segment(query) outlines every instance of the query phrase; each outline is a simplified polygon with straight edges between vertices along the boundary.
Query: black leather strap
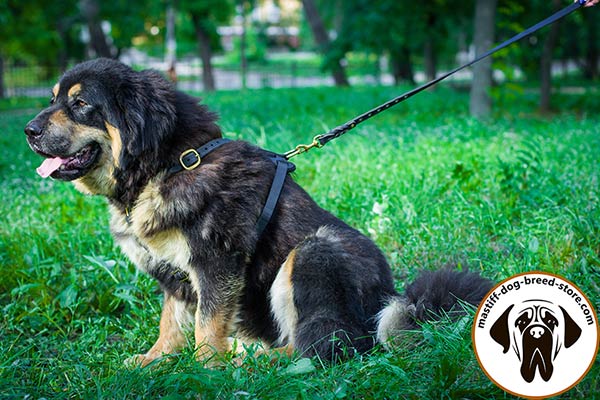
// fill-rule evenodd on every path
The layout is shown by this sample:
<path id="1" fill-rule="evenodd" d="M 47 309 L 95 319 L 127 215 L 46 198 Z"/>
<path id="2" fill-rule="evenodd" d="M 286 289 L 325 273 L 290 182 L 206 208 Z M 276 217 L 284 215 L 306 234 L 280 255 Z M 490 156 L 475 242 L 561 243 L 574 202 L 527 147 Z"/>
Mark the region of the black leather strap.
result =
<path id="1" fill-rule="evenodd" d="M 266 201 L 261 214 L 256 225 L 257 237 L 260 239 L 274 212 L 288 173 L 295 170 L 295 165 L 287 160 L 282 156 L 278 155 L 274 155 L 271 159 L 276 165 L 275 175 Z"/>
<path id="2" fill-rule="evenodd" d="M 458 72 L 472 65 L 519 40 L 532 34 L 538 30 L 568 15 L 584 5 L 586 0 L 579 0 L 576 2 L 572 3 L 556 13 L 531 27 L 500 44 L 470 61 L 440 76 L 385 103 L 358 116 L 342 125 L 336 127 L 324 134 L 316 136 L 314 140 L 318 142 L 318 146 L 313 145 L 309 147 L 322 147 L 330 141 L 339 137 L 354 128 L 359 124 L 384 111 L 404 101 L 418 93 L 432 86 Z M 289 154 L 291 154 L 288 158 L 307 150 L 299 152 L 290 151 Z"/>
<path id="3" fill-rule="evenodd" d="M 180 163 L 173 166 L 168 170 L 168 175 L 173 174 L 181 171 L 185 169 L 189 170 L 197 167 L 201 163 L 201 159 L 214 150 L 226 143 L 230 142 L 230 139 L 222 138 L 218 138 L 210 141 L 204 145 L 196 149 L 190 149 L 183 152 L 180 158 Z"/>

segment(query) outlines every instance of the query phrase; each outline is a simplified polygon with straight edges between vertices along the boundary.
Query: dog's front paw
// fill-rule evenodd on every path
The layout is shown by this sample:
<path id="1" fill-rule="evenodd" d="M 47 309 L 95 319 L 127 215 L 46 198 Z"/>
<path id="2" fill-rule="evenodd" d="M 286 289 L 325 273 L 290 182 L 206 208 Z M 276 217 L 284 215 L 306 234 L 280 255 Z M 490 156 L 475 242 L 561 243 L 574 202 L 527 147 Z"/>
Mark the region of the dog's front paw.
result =
<path id="1" fill-rule="evenodd" d="M 137 354 L 127 358 L 124 362 L 125 366 L 129 368 L 142 368 L 147 366 L 155 361 L 164 358 L 160 355 L 156 354 L 147 353 L 145 354 Z"/>

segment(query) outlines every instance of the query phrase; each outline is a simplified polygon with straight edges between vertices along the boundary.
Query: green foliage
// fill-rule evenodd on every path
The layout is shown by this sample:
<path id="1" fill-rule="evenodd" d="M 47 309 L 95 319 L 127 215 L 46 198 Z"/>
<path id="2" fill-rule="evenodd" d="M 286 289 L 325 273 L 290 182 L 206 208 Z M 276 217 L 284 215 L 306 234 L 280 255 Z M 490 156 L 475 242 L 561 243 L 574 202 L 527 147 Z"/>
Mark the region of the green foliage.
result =
<path id="1" fill-rule="evenodd" d="M 592 47 L 597 48 L 597 40 L 588 33 L 593 28 L 590 24 L 597 19 L 600 10 L 593 8 L 586 8 L 572 14 L 558 22 L 560 30 L 557 46 L 553 56 L 555 60 L 577 60 L 584 65 L 586 56 Z M 554 8 L 552 2 L 537 0 L 528 2 L 526 7 L 522 2 L 512 1 L 499 2 L 496 37 L 498 42 L 505 40 L 546 18 L 558 10 Z M 512 46 L 494 58 L 508 66 L 502 70 L 509 74 L 508 78 L 512 79 L 510 75 L 516 65 L 524 73 L 527 80 L 534 81 L 539 80 L 540 62 L 543 46 L 550 28 L 548 27 L 523 40 L 516 46 Z M 560 2 L 559 7 L 561 8 L 566 6 L 565 2 Z"/>
<path id="2" fill-rule="evenodd" d="M 149 369 L 126 369 L 122 364 L 125 357 L 148 349 L 156 337 L 160 306 L 156 283 L 135 270 L 114 245 L 107 228 L 108 218 L 105 200 L 79 194 L 68 184 L 38 178 L 33 170 L 42 161 L 27 148 L 22 129 L 42 100 L 22 103 L 30 109 L 18 111 L 15 104 L 0 103 L 5 112 L 0 114 L 0 175 L 0 263 L 3 269 L 0 284 L 0 355 L 0 393 L 7 398 L 302 398 L 374 398 L 473 399 L 508 398 L 481 373 L 471 349 L 469 329 L 473 312 L 460 321 L 429 324 L 419 331 L 406 334 L 398 347 L 388 352 L 380 350 L 328 368 L 318 360 L 274 358 L 256 353 L 254 347 L 240 369 L 226 357 L 223 367 L 209 369 L 194 361 L 191 349 Z M 439 87 L 394 108 L 326 146 L 294 159 L 298 167 L 295 178 L 320 204 L 373 238 L 389 258 L 400 289 L 421 268 L 435 268 L 456 260 L 497 281 L 515 273 L 537 269 L 558 273 L 577 283 L 595 305 L 600 303 L 600 199 L 598 195 L 600 138 L 597 96 L 560 95 L 565 111 L 548 119 L 535 116 L 535 100 L 528 94 L 509 101 L 500 100 L 492 122 L 480 123 L 468 117 L 468 96 Z M 318 89 L 217 92 L 205 96 L 204 102 L 220 113 L 226 137 L 246 140 L 280 153 L 398 94 L 391 88 Z M 586 378 L 565 398 L 593 398 L 600 390 L 600 369 L 596 363 Z"/>
<path id="3" fill-rule="evenodd" d="M 73 10 L 76 10 L 76 0 L 69 0 L 62 2 L 47 2 L 40 0 L 23 1 L 13 0 L 0 1 L 0 56 L 26 61 L 34 59 L 41 63 L 55 62 L 59 50 L 63 45 L 57 28 L 73 18 Z"/>
<path id="4" fill-rule="evenodd" d="M 264 28 L 257 24 L 246 31 L 246 58 L 248 62 L 259 63 L 266 63 L 267 49 L 267 40 L 266 35 L 264 32 Z M 233 40 L 234 47 L 232 54 L 233 58 L 239 61 L 240 59 L 241 38 L 237 37 Z"/>
<path id="5" fill-rule="evenodd" d="M 80 13 L 79 0 L 52 2 L 33 0 L 24 2 L 8 0 L 0 4 L 0 51 L 0 55 L 18 61 L 24 61 L 34 64 L 47 64 L 56 66 L 60 52 L 66 52 L 69 57 L 80 59 L 83 55 L 80 34 L 84 22 Z M 110 2 L 98 1 L 100 8 L 100 16 L 111 23 L 111 35 L 114 45 L 119 49 L 130 46 L 133 37 L 143 32 L 147 24 L 153 24 L 160 16 L 162 9 L 162 1 L 122 0 L 115 0 Z"/>
<path id="6" fill-rule="evenodd" d="M 212 49 L 220 49 L 220 44 L 219 37 L 217 33 L 217 27 L 228 22 L 233 15 L 235 10 L 235 4 L 234 0 L 206 0 L 202 1 L 188 0 L 182 0 L 177 3 L 179 9 L 185 14 L 191 16 L 196 16 L 199 18 L 200 28 L 210 36 Z M 192 33 L 194 32 L 192 27 Z"/>
<path id="7" fill-rule="evenodd" d="M 115 46 L 119 49 L 127 48 L 131 46 L 133 37 L 140 35 L 145 35 L 149 40 L 152 36 L 148 34 L 149 28 L 155 25 L 164 30 L 164 25 L 165 1 L 161 0 L 148 1 L 146 0 L 111 0 L 110 2 L 98 0 L 101 18 L 111 23 L 111 38 Z"/>
<path id="8" fill-rule="evenodd" d="M 475 4 L 471 1 L 458 3 L 441 0 L 427 2 L 422 4 L 410 1 L 386 0 L 374 2 L 367 0 L 352 0 L 340 2 L 319 2 L 324 18 L 337 33 L 336 38 L 326 57 L 330 62 L 351 51 L 360 51 L 379 55 L 390 54 L 395 58 L 400 48 L 405 48 L 416 54 L 420 54 L 427 39 L 432 38 L 437 48 L 438 56 L 453 63 L 454 55 L 458 49 L 456 45 L 459 36 L 469 33 Z"/>

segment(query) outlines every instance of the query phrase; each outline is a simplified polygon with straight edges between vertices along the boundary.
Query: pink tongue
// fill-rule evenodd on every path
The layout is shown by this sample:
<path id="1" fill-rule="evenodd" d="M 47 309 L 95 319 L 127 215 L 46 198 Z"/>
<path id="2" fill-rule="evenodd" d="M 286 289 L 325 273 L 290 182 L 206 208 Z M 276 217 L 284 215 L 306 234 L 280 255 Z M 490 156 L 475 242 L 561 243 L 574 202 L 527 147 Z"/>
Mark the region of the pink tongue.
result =
<path id="1" fill-rule="evenodd" d="M 41 165 L 36 169 L 37 172 L 41 177 L 46 178 L 59 168 L 66 160 L 59 157 L 51 158 L 45 159 Z"/>

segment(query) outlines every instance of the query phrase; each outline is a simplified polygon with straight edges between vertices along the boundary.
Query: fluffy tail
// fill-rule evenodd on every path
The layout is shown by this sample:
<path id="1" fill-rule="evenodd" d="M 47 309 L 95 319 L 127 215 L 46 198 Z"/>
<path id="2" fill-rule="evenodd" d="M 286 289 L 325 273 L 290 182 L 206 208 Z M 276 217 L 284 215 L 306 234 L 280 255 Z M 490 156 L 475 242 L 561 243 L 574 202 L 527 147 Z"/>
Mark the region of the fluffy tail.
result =
<path id="1" fill-rule="evenodd" d="M 414 282 L 408 285 L 404 295 L 391 298 L 387 306 L 378 313 L 377 340 L 382 343 L 386 343 L 391 338 L 398 336 L 401 331 L 419 328 L 417 323 L 439 318 L 443 314 L 453 314 L 462 312 L 459 302 L 468 303 L 477 306 L 493 285 L 491 281 L 482 277 L 478 274 L 466 271 L 459 272 L 448 269 L 444 269 L 436 271 L 422 271 Z"/>

